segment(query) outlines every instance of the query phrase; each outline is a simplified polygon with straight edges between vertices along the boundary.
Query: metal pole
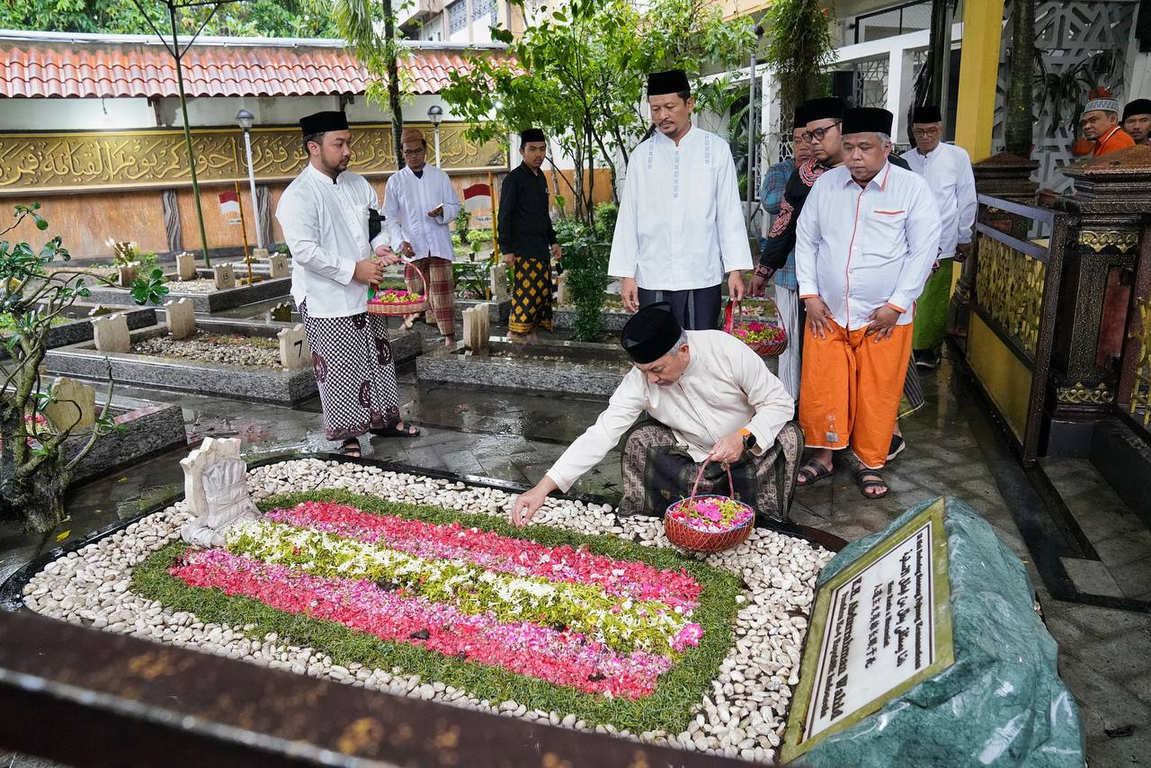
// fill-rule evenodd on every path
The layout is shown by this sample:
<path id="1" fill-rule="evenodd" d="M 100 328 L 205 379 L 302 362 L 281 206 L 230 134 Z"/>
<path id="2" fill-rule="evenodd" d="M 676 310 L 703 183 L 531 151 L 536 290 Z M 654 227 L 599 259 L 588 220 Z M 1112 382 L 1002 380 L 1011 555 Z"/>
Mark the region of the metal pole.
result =
<path id="1" fill-rule="evenodd" d="M 175 8 L 172 0 L 168 0 L 167 4 L 169 11 L 173 37 L 173 49 L 176 66 L 177 83 L 182 115 L 184 132 L 189 162 L 193 195 L 201 239 L 203 259 L 206 267 L 211 267 L 197 176 L 195 158 L 189 124 L 184 87 Z"/>
<path id="2" fill-rule="evenodd" d="M 240 222 L 242 230 L 242 235 L 244 258 L 247 269 L 247 284 L 251 285 L 254 283 L 252 271 L 252 267 L 246 231 L 246 224 L 238 181 L 234 183 L 234 189 L 236 194 L 240 215 Z"/>
<path id="3" fill-rule="evenodd" d="M 253 210 L 254 225 L 257 243 L 257 248 L 263 249 L 262 233 L 254 173 L 249 129 L 244 129 L 244 134 L 247 164 L 248 177 Z"/>
<path id="4" fill-rule="evenodd" d="M 435 149 L 436 167 L 441 167 L 440 136 L 440 126 L 437 122 L 434 126 L 434 137 Z"/>
<path id="5" fill-rule="evenodd" d="M 755 189 L 755 155 L 756 137 L 755 125 L 757 50 L 753 48 L 750 61 L 748 123 L 747 166 L 747 199 L 746 214 L 749 227 L 753 216 L 753 205 Z"/>

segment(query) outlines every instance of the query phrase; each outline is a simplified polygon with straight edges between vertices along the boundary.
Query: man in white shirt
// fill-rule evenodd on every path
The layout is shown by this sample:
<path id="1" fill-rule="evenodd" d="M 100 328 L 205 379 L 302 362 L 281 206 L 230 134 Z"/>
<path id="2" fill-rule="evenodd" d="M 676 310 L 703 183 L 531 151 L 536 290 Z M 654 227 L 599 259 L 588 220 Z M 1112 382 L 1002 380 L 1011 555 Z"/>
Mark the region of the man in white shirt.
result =
<path id="1" fill-rule="evenodd" d="M 369 212 L 380 207 L 376 192 L 365 178 L 347 170 L 351 157 L 349 125 L 343 112 L 316 112 L 300 120 L 308 163 L 283 194 L 275 211 L 293 260 L 292 295 L 303 318 L 319 390 L 327 440 L 341 441 L 343 454 L 360 456 L 359 436 L 368 432 L 382 436 L 417 436 L 420 431 L 401 420 L 394 364 L 385 319 L 367 314 L 368 287 L 381 279 L 384 265 L 399 262 L 382 233 L 369 241 Z"/>
<path id="2" fill-rule="evenodd" d="M 731 150 L 723 139 L 690 123 L 694 103 L 686 74 L 681 70 L 650 74 L 648 81 L 648 102 L 656 132 L 634 149 L 629 159 L 611 251 L 608 274 L 622 280 L 621 297 L 624 308 L 631 311 L 662 301 L 669 301 L 681 325 L 688 330 L 718 329 L 725 272 L 731 298 L 737 302 L 745 293 L 740 271 L 752 269 L 750 248 Z"/>
<path id="3" fill-rule="evenodd" d="M 385 190 L 385 215 L 393 243 L 405 257 L 415 261 L 404 269 L 409 290 L 419 293 L 426 292 L 431 308 L 429 313 L 435 320 L 446 346 L 454 345 L 454 285 L 452 271 L 454 252 L 449 225 L 459 213 L 460 201 L 447 174 L 440 169 L 426 163 L 427 141 L 417 129 L 404 129 L 400 146 L 406 166 L 389 178 Z M 408 328 L 416 316 L 410 316 L 405 322 Z M 420 283 L 421 273 L 426 285 Z"/>
<path id="4" fill-rule="evenodd" d="M 655 421 L 643 421 L 629 433 L 623 448 L 622 468 L 624 487 L 619 513 L 662 515 L 669 504 L 689 495 L 702 461 L 709 461 L 699 492 L 734 495 L 755 508 L 761 516 L 786 520 L 804 437 L 791 418 L 795 402 L 758 356 L 735 337 L 717 330 L 683 331 L 669 303 L 662 302 L 640 309 L 621 331 L 621 343 L 634 364 L 597 420 L 571 445 L 537 485 L 514 500 L 511 521 L 518 526 L 529 521 L 552 490 L 568 491 L 578 478 L 602 460 L 645 411 Z M 732 488 L 724 468 L 729 464 Z"/>
<path id="5" fill-rule="evenodd" d="M 892 114 L 883 109 L 859 108 L 846 110 L 842 126 L 844 165 L 827 171 L 814 183 L 798 221 L 796 247 L 798 290 L 807 310 L 799 416 L 808 446 L 817 450 L 800 471 L 798 484 L 806 487 L 832 476 L 834 451 L 850 447 L 847 459 L 866 498 L 880 498 L 890 490 L 877 470 L 884 466 L 889 452 L 910 355 L 914 306 L 935 261 L 941 229 L 938 211 L 924 178 L 889 162 Z"/>
<path id="6" fill-rule="evenodd" d="M 963 148 L 941 142 L 943 129 L 941 109 L 933 105 L 915 107 L 912 118 L 912 133 L 917 147 L 901 155 L 913 170 L 926 179 L 938 206 L 942 226 L 938 257 L 941 265 L 928 280 L 917 304 L 912 346 L 917 364 L 927 368 L 935 368 L 939 362 L 941 345 L 945 335 L 953 276 L 952 261 L 961 262 L 972 250 L 971 238 L 977 209 L 975 181 L 969 156 Z"/>

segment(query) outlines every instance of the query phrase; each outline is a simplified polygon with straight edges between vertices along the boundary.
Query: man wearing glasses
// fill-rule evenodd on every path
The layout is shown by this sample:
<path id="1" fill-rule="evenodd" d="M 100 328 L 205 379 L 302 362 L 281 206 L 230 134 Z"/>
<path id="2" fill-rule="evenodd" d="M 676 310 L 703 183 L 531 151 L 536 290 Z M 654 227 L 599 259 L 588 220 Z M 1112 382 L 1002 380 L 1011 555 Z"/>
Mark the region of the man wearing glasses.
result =
<path id="1" fill-rule="evenodd" d="M 454 289 L 452 271 L 454 252 L 449 225 L 459 213 L 460 202 L 447 174 L 440 169 L 426 163 L 427 143 L 421 132 L 406 128 L 401 135 L 401 150 L 406 166 L 388 179 L 385 190 L 386 197 L 384 210 L 392 241 L 403 257 L 413 260 L 413 265 L 406 266 L 405 275 L 409 290 L 427 295 L 433 316 L 446 346 L 454 345 Z M 417 315 L 405 318 L 405 325 L 410 328 Z M 420 273 L 426 281 L 426 285 L 420 285 Z"/>
<path id="2" fill-rule="evenodd" d="M 912 118 L 912 132 L 916 147 L 902 155 L 913 171 L 925 178 L 935 197 L 942 223 L 939 258 L 942 267 L 936 270 L 926 284 L 917 304 L 912 345 L 917 365 L 933 369 L 939 364 L 941 344 L 944 340 L 953 274 L 951 258 L 960 263 L 971 252 L 973 227 L 977 208 L 975 181 L 969 156 L 963 148 L 941 142 L 944 127 L 939 106 L 926 105 L 915 108 Z"/>

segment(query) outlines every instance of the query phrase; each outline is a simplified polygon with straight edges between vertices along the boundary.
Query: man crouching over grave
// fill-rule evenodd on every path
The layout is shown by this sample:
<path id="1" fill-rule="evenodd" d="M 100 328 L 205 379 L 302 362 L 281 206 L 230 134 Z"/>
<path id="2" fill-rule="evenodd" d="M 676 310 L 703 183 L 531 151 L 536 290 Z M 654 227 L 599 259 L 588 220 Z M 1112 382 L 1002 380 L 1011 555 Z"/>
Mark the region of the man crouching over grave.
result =
<path id="1" fill-rule="evenodd" d="M 778 520 L 787 518 L 804 436 L 796 423 L 790 421 L 795 405 L 781 383 L 749 347 L 729 334 L 713 330 L 683 331 L 666 301 L 642 309 L 623 327 L 621 343 L 634 365 L 611 397 L 607 409 L 567 450 L 536 486 L 519 496 L 512 506 L 511 521 L 518 526 L 529 522 L 552 490 L 567 491 L 581 475 L 600 462 L 626 432 L 621 468 L 624 487 L 619 513 L 662 515 L 670 504 L 689 496 L 701 463 L 708 462 L 698 492 L 731 495 L 753 506 L 759 515 Z M 734 495 L 729 487 L 725 465 L 730 466 Z M 649 417 L 635 423 L 646 412 Z"/>

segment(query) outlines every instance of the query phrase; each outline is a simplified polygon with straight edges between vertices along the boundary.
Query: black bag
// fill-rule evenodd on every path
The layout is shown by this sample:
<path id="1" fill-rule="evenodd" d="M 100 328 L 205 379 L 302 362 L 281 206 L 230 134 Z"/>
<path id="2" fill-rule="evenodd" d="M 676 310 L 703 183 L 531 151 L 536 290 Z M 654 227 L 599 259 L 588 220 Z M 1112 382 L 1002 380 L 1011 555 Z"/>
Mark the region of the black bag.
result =
<path id="1" fill-rule="evenodd" d="M 372 208 L 368 208 L 369 237 L 369 241 L 373 240 L 382 232 L 383 222 L 387 219 L 384 215 Z"/>

